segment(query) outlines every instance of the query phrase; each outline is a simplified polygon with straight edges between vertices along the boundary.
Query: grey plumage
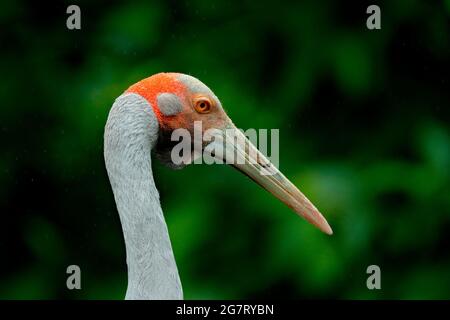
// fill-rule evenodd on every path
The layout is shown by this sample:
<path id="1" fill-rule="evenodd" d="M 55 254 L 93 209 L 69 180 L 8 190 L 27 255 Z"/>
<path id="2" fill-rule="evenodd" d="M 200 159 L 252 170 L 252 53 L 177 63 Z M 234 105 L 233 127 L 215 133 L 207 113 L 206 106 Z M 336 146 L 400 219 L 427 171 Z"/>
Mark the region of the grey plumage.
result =
<path id="1" fill-rule="evenodd" d="M 159 127 L 157 119 L 149 103 L 139 95 L 131 93 L 127 93 L 117 98 L 110 111 L 105 129 L 104 142 L 104 154 L 107 171 L 113 191 L 122 226 L 126 248 L 128 272 L 128 286 L 125 299 L 183 299 L 181 284 L 171 245 L 167 228 L 160 204 L 158 190 L 156 189 L 152 173 L 152 165 L 151 152 L 157 141 Z"/>

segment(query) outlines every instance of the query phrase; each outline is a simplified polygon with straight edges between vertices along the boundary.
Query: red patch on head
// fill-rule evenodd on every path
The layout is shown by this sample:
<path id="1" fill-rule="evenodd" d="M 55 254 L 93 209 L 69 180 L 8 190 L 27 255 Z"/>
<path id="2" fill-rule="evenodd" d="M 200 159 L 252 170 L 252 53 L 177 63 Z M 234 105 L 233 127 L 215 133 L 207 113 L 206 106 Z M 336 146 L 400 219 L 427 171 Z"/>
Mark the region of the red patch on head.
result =
<path id="1" fill-rule="evenodd" d="M 159 107 L 157 102 L 157 98 L 158 94 L 163 93 L 171 93 L 175 94 L 181 98 L 185 94 L 186 90 L 185 86 L 179 81 L 175 77 L 175 73 L 159 73 L 138 82 L 129 87 L 125 92 L 128 93 L 135 93 L 140 95 L 146 99 L 150 103 L 159 122 L 162 123 L 164 115 L 160 112 Z"/>

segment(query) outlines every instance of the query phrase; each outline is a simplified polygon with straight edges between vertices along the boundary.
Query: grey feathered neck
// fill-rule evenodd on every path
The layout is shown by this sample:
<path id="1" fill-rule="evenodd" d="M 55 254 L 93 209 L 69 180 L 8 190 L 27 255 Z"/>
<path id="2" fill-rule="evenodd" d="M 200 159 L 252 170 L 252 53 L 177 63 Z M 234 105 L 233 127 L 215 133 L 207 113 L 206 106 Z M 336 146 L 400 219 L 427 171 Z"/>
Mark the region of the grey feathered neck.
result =
<path id="1" fill-rule="evenodd" d="M 128 271 L 128 284 L 126 299 L 182 299 L 182 289 L 171 245 L 167 228 L 159 201 L 159 194 L 153 179 L 151 152 L 157 141 L 159 127 L 158 122 L 149 103 L 143 98 L 137 94 L 127 93 L 117 98 L 111 109 L 105 129 L 104 142 L 104 154 L 106 166 L 113 191 L 122 226 L 126 247 Z"/>

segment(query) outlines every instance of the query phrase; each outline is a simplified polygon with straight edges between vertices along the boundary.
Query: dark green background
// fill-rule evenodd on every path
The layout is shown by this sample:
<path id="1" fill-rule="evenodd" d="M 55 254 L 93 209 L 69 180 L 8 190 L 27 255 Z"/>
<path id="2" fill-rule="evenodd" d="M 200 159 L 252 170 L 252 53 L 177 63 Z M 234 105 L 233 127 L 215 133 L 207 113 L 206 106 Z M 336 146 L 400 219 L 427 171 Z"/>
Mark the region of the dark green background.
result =
<path id="1" fill-rule="evenodd" d="M 0 298 L 40 299 L 53 298 L 88 299 L 124 298 L 126 286 L 126 261 L 120 223 L 103 162 L 103 129 L 111 103 L 131 84 L 154 73 L 173 71 L 191 74 L 204 82 L 218 95 L 232 120 L 241 128 L 280 128 L 280 169 L 315 203 L 336 231 L 332 237 L 325 236 L 244 176 L 226 166 L 192 166 L 177 172 L 155 163 L 156 178 L 186 298 L 338 298 L 363 299 L 450 298 L 450 138 L 449 131 L 450 81 L 450 1 L 381 1 L 353 4 L 334 1 L 265 2 L 244 0 L 235 2 L 197 1 L 78 1 L 47 4 L 37 1 L 0 2 L 1 73 L 0 106 Z M 367 4 L 379 3 L 382 13 L 382 30 L 370 31 L 365 27 Z M 65 286 L 67 265 L 78 264 L 82 271 L 82 291 L 68 291 Z M 369 291 L 366 287 L 366 267 L 372 264 L 381 266 L 382 290 Z M 70 31 L 65 27 L 69 3 L 81 6 L 82 30 Z"/>

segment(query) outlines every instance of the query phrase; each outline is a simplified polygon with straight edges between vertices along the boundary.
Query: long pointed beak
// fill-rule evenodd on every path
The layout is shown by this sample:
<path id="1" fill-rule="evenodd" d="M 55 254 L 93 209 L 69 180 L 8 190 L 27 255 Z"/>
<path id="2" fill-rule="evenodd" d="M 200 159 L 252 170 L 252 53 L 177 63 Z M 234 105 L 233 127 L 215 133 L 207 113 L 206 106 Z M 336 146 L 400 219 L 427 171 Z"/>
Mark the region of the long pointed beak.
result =
<path id="1" fill-rule="evenodd" d="M 298 188 L 289 181 L 250 141 L 241 131 L 233 127 L 223 130 L 218 130 L 214 136 L 214 141 L 207 145 L 205 149 L 213 157 L 219 160 L 225 161 L 249 177 L 292 209 L 299 215 L 314 225 L 328 235 L 332 235 L 333 231 L 324 217 L 310 201 L 300 192 Z"/>

